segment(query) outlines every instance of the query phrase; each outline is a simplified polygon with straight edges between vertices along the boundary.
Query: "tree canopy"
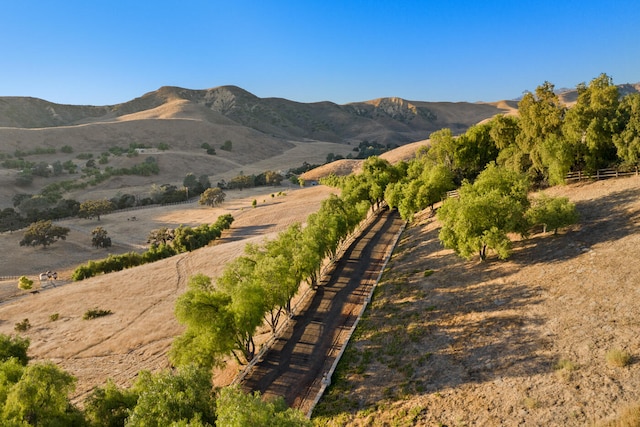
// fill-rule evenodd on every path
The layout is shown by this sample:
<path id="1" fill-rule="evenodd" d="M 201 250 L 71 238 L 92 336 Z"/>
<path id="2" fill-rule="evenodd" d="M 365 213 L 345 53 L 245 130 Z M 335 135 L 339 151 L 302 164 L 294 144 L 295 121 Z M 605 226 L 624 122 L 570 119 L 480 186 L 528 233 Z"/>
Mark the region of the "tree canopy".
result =
<path id="1" fill-rule="evenodd" d="M 20 242 L 20 246 L 37 246 L 41 245 L 45 248 L 58 240 L 66 240 L 66 237 L 70 231 L 70 228 L 53 225 L 52 220 L 45 220 L 32 223 L 25 232 L 21 241 Z"/>
<path id="2" fill-rule="evenodd" d="M 86 218 L 90 219 L 95 217 L 99 222 L 101 215 L 107 214 L 113 211 L 114 207 L 113 203 L 109 200 L 105 199 L 99 200 L 88 200 L 80 204 L 80 208 L 78 214 L 79 218 Z"/>

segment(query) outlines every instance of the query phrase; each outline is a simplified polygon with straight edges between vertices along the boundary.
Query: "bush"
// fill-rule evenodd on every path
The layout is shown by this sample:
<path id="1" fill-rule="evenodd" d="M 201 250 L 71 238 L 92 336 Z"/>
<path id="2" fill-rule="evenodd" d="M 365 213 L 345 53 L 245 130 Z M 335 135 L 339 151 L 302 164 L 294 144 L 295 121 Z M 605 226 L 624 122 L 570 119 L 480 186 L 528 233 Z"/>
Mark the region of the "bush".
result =
<path id="1" fill-rule="evenodd" d="M 18 362 L 24 366 L 28 364 L 29 359 L 27 355 L 29 344 L 30 344 L 29 339 L 20 337 L 19 336 L 13 337 L 4 334 L 0 334 L 0 362 L 5 362 L 14 357 Z M 25 319 L 26 324 L 28 324 L 28 319 Z"/>
<path id="2" fill-rule="evenodd" d="M 153 245 L 143 254 L 133 252 L 117 255 L 110 255 L 105 259 L 97 261 L 90 261 L 86 264 L 77 267 L 72 274 L 72 280 L 77 281 L 92 277 L 100 273 L 107 273 L 133 267 L 166 258 L 183 252 L 192 251 L 205 246 L 221 236 L 222 231 L 229 228 L 234 220 L 231 214 L 220 215 L 214 224 L 203 224 L 195 228 L 181 226 L 175 230 L 175 236 L 172 245 L 167 244 Z"/>
<path id="3" fill-rule="evenodd" d="M 25 276 L 21 276 L 18 283 L 18 287 L 23 290 L 28 290 L 32 289 L 33 285 L 33 280 L 30 279 Z"/>
<path id="4" fill-rule="evenodd" d="M 24 332 L 30 329 L 31 327 L 30 323 L 28 318 L 24 318 L 23 321 L 16 323 L 14 329 L 18 332 Z"/>
<path id="5" fill-rule="evenodd" d="M 107 310 L 99 309 L 95 308 L 97 309 L 91 309 L 84 313 L 83 318 L 85 320 L 96 319 L 94 318 L 103 317 L 112 314 L 112 310 Z"/>

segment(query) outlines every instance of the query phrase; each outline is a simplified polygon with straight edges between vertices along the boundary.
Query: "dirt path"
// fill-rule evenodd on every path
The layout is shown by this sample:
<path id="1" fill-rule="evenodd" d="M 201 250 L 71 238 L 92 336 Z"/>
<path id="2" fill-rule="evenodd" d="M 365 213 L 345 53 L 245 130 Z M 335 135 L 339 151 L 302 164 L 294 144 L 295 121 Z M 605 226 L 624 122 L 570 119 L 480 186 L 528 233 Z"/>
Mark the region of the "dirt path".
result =
<path id="1" fill-rule="evenodd" d="M 322 378 L 328 372 L 346 339 L 349 331 L 361 310 L 365 300 L 376 280 L 393 240 L 403 223 L 396 212 L 384 211 L 379 217 L 370 223 L 354 241 L 337 263 L 331 276 L 321 284 L 316 292 L 277 340 L 272 347 L 244 380 L 243 387 L 247 390 L 257 390 L 267 397 L 282 396 L 289 405 L 307 412 L 321 385 Z"/>

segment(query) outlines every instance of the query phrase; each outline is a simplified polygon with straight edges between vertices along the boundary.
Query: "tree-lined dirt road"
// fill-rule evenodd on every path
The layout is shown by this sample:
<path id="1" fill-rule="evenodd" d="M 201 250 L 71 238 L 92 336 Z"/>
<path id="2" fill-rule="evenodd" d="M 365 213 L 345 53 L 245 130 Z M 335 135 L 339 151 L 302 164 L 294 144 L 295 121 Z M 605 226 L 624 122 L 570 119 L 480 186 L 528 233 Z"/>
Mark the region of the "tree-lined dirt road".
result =
<path id="1" fill-rule="evenodd" d="M 272 347 L 246 376 L 242 387 L 248 391 L 259 391 L 267 398 L 281 395 L 289 405 L 307 412 L 321 387 L 322 379 L 330 369 L 342 346 L 382 268 L 384 259 L 403 223 L 396 211 L 385 210 L 365 227 L 360 236 L 356 238 L 337 262 L 331 275 L 321 283 L 317 290 L 279 336 Z"/>

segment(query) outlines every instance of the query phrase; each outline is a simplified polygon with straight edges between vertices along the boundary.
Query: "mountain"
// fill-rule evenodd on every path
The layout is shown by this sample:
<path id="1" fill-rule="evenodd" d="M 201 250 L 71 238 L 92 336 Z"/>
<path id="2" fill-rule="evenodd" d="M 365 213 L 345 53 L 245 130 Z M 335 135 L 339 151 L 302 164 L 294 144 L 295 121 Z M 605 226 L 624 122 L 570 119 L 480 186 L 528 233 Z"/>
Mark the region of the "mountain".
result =
<path id="1" fill-rule="evenodd" d="M 281 139 L 303 140 L 307 139 L 342 143 L 368 140 L 386 144 L 402 144 L 424 139 L 433 131 L 446 127 L 457 133 L 465 131 L 469 126 L 504 111 L 493 103 L 464 103 L 410 101 L 399 98 L 385 98 L 342 105 L 329 102 L 301 103 L 279 98 L 260 98 L 240 88 L 233 86 L 223 86 L 205 90 L 194 90 L 175 87 L 164 87 L 127 102 L 110 106 L 81 106 L 54 104 L 40 99 L 23 97 L 0 97 L 0 127 L 22 128 L 27 129 L 65 127 L 136 120 L 163 119 L 195 120 L 223 126 L 242 126 Z"/>

